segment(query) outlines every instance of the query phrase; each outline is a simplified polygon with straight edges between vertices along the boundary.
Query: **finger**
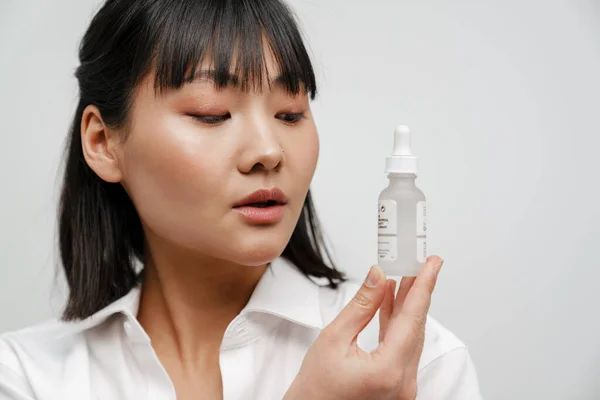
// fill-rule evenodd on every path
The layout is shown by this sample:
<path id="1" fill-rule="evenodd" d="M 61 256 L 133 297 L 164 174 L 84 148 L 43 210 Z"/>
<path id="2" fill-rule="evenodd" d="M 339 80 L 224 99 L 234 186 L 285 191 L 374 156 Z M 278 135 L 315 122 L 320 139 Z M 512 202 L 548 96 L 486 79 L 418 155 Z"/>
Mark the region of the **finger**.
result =
<path id="1" fill-rule="evenodd" d="M 412 389 L 416 389 L 415 386 L 417 381 L 418 373 L 418 368 L 424 346 L 424 335 L 420 339 L 418 343 L 413 350 L 413 354 L 410 359 L 404 370 L 403 384 L 403 388 L 407 388 L 408 392 Z M 408 396 L 408 398 L 414 398 L 414 396 Z"/>
<path id="2" fill-rule="evenodd" d="M 438 257 L 431 257 L 428 261 L 410 288 L 404 300 L 400 314 L 391 320 L 384 341 L 386 345 L 390 345 L 394 354 L 406 361 L 412 358 L 414 351 L 424 336 L 425 325 L 431 301 L 431 296 L 435 287 L 438 275 L 443 264 L 443 260 Z"/>
<path id="3" fill-rule="evenodd" d="M 393 318 L 401 312 L 403 303 L 410 289 L 414 283 L 417 277 L 403 277 L 400 284 L 396 298 L 394 306 L 394 313 L 391 318 Z M 431 262 L 440 258 L 435 256 L 431 256 L 427 258 L 426 262 Z"/>
<path id="4" fill-rule="evenodd" d="M 413 352 L 413 354 L 405 370 L 405 378 L 408 378 L 409 381 L 416 380 L 418 372 L 418 367 L 424 346 L 424 335 L 420 339 L 418 343 Z"/>
<path id="5" fill-rule="evenodd" d="M 396 281 L 392 279 L 388 279 L 386 283 L 386 289 L 383 302 L 379 310 L 379 341 L 382 341 L 385 335 L 394 307 L 394 297 L 395 293 Z"/>
<path id="6" fill-rule="evenodd" d="M 401 312 L 409 315 L 426 318 L 430 305 L 432 294 L 435 288 L 440 270 L 443 264 L 443 260 L 439 257 L 432 257 L 425 265 L 420 274 L 416 278 L 412 288 L 407 294 Z"/>
<path id="7" fill-rule="evenodd" d="M 365 281 L 352 299 L 342 310 L 338 315 L 324 330 L 327 335 L 331 335 L 345 343 L 351 343 L 372 319 L 381 305 L 385 295 L 386 281 L 384 273 L 379 266 L 376 265 L 371 268 Z"/>
<path id="8" fill-rule="evenodd" d="M 394 304 L 394 310 L 392 316 L 393 319 L 400 313 L 405 299 L 416 278 L 417 277 L 403 277 L 400 283 Z"/>

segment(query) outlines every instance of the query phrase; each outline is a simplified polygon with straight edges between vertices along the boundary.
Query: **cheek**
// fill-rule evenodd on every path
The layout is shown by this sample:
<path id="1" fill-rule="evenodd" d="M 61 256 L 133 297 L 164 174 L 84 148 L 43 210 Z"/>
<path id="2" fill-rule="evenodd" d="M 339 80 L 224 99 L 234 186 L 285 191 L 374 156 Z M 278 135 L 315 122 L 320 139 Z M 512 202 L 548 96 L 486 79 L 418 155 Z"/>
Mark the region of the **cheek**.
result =
<path id="1" fill-rule="evenodd" d="M 156 234 L 163 236 L 173 241 L 179 241 L 189 235 L 197 234 L 192 225 L 201 226 L 215 214 L 211 209 L 211 205 L 221 189 L 223 173 L 226 169 L 224 165 L 223 157 L 218 157 L 218 152 L 206 150 L 211 148 L 211 143 L 202 143 L 202 139 L 192 127 L 182 123 L 177 124 L 154 121 L 136 127 L 125 144 L 123 157 L 124 183 L 145 225 Z"/>
<path id="2" fill-rule="evenodd" d="M 292 138 L 287 147 L 289 150 L 288 164 L 295 178 L 299 183 L 302 182 L 302 190 L 307 191 L 315 171 L 319 154 L 319 139 L 315 127 L 302 134 Z"/>

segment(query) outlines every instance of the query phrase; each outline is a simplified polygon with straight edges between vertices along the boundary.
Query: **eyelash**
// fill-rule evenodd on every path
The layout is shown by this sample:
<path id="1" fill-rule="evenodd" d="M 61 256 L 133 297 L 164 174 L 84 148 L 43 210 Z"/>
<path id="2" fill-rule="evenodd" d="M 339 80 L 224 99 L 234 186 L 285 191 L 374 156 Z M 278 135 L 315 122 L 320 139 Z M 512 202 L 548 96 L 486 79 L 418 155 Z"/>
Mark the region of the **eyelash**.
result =
<path id="1" fill-rule="evenodd" d="M 231 117 L 230 113 L 223 115 L 210 115 L 206 116 L 198 115 L 190 115 L 195 119 L 207 125 L 217 125 L 223 122 Z M 284 118 L 277 118 L 288 124 L 293 125 L 298 123 L 302 119 L 306 118 L 305 113 L 285 113 L 281 114 L 277 114 L 277 116 L 284 116 Z M 291 120 L 284 119 L 291 116 L 293 119 Z"/>
<path id="2" fill-rule="evenodd" d="M 211 115 L 207 116 L 195 115 L 191 115 L 193 118 L 205 124 L 210 125 L 216 125 L 223 122 L 230 117 L 230 114 L 227 114 L 223 115 Z"/>

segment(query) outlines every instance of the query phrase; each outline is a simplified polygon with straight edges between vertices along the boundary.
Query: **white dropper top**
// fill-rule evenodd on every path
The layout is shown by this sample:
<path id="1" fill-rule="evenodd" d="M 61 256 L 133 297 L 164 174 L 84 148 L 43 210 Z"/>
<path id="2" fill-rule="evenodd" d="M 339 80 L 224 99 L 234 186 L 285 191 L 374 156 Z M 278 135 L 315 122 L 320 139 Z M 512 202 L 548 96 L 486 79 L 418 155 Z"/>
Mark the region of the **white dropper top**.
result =
<path id="1" fill-rule="evenodd" d="M 386 158 L 386 164 L 385 173 L 406 173 L 417 174 L 417 157 L 413 156 L 411 148 L 411 132 L 408 126 L 404 125 L 399 125 L 394 133 L 394 146 L 392 155 Z"/>

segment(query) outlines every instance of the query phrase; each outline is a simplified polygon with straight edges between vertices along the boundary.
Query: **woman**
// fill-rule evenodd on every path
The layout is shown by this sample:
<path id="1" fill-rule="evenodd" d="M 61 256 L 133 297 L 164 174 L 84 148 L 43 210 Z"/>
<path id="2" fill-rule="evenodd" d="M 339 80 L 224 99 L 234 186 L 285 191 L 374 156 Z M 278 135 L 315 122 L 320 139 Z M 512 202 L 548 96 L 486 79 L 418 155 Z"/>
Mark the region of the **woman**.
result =
<path id="1" fill-rule="evenodd" d="M 94 17 L 81 43 L 77 72 L 80 98 L 70 132 L 59 217 L 60 254 L 70 293 L 62 320 L 3 335 L 0 341 L 0 399 L 415 399 L 480 399 L 475 371 L 464 344 L 426 314 L 442 260 L 431 256 L 419 278 L 402 280 L 397 292 L 378 267 L 373 267 L 362 286 L 350 282 L 328 262 L 308 188 L 318 159 L 318 138 L 309 104 L 317 90 L 313 69 L 291 12 L 278 0 L 108 0 Z"/>

